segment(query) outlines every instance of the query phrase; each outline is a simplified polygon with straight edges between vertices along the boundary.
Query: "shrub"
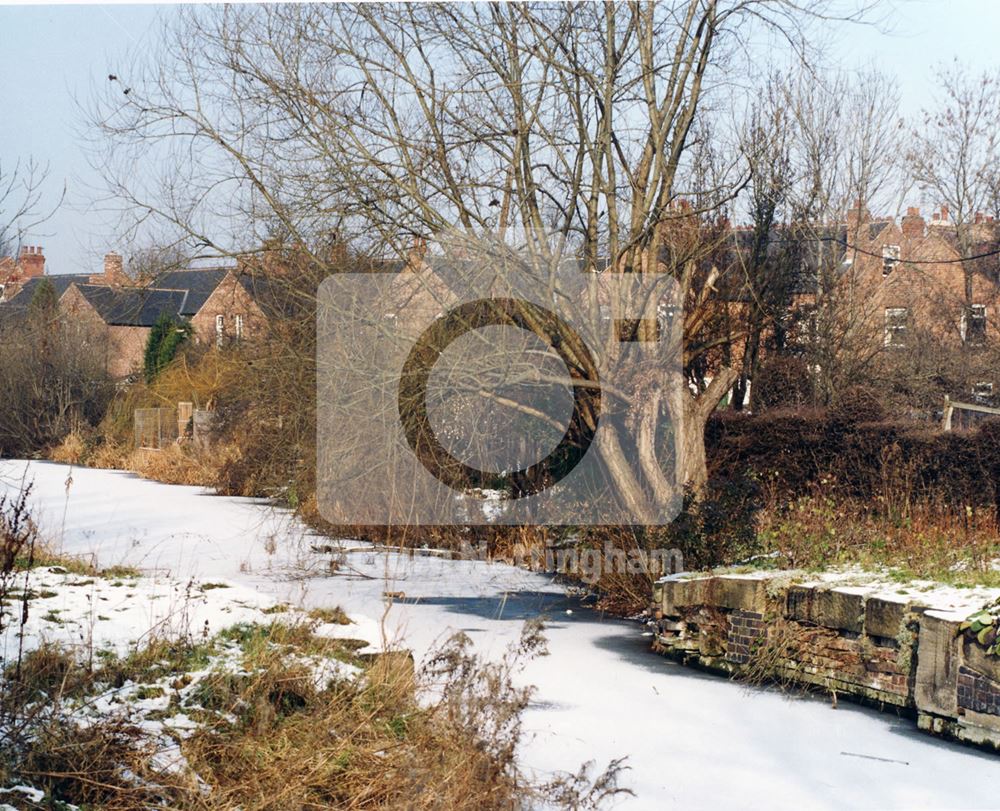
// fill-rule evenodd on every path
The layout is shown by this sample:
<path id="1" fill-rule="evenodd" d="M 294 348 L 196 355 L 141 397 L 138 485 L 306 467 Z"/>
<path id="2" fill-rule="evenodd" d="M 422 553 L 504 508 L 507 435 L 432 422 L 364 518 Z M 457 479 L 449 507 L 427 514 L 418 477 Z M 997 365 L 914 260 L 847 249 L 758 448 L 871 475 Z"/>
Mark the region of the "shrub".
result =
<path id="1" fill-rule="evenodd" d="M 109 350 L 106 332 L 83 321 L 67 323 L 55 317 L 39 305 L 40 309 L 32 309 L 23 320 L 6 324 L 0 332 L 0 389 L 4 394 L 3 407 L 0 411 L 0 457 L 33 456 L 58 443 L 73 430 L 87 432 L 101 421 L 114 394 L 114 382 L 107 373 L 106 359 Z"/>
<path id="2" fill-rule="evenodd" d="M 188 320 L 176 318 L 164 313 L 155 322 L 148 337 L 144 353 L 144 375 L 147 382 L 152 382 L 160 372 L 169 366 L 176 356 L 180 348 L 193 334 L 193 328 Z"/>
<path id="3" fill-rule="evenodd" d="M 996 441 L 998 428 L 988 423 L 969 433 L 941 433 L 919 423 L 846 421 L 845 412 L 834 409 L 829 412 L 800 410 L 771 412 L 753 417 L 732 414 L 713 418 L 706 435 L 713 473 L 718 476 L 749 475 L 760 482 L 769 496 L 784 501 L 808 494 L 824 480 L 835 482 L 841 496 L 895 505 L 904 511 L 917 502 L 933 503 L 950 510 L 993 509 L 1000 484 L 1000 445 Z"/>
<path id="4" fill-rule="evenodd" d="M 752 403 L 755 412 L 777 408 L 800 407 L 813 401 L 812 378 L 805 358 L 781 354 L 776 354 L 765 358 L 753 380 Z"/>

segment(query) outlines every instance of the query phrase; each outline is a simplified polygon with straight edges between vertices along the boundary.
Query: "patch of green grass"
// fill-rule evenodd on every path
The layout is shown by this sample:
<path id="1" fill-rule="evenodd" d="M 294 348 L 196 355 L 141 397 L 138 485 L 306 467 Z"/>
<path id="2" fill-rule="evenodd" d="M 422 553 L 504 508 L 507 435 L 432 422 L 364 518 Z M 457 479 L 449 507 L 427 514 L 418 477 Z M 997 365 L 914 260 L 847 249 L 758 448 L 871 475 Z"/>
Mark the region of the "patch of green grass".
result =
<path id="1" fill-rule="evenodd" d="M 204 592 L 216 589 L 223 589 L 230 588 L 229 584 L 221 583 L 205 583 L 200 585 L 200 590 Z"/>
<path id="2" fill-rule="evenodd" d="M 141 572 L 138 568 L 121 565 L 116 565 L 98 571 L 97 573 L 103 577 L 110 579 L 134 579 L 141 577 Z"/>
<path id="3" fill-rule="evenodd" d="M 22 571 L 46 569 L 53 574 L 61 575 L 74 574 L 82 577 L 133 578 L 141 577 L 141 573 L 136 567 L 117 565 L 101 569 L 94 565 L 93 560 L 86 558 L 54 553 L 36 549 L 32 557 L 22 556 L 15 559 L 13 568 L 17 571 Z M 78 582 L 73 585 L 87 585 L 87 582 Z"/>
<path id="4" fill-rule="evenodd" d="M 333 624 L 347 625 L 352 623 L 347 615 L 340 607 L 326 608 L 312 608 L 306 613 L 310 618 L 319 622 Z"/>
<path id="5" fill-rule="evenodd" d="M 96 677 L 118 688 L 128 681 L 141 682 L 155 681 L 161 678 L 185 674 L 190 671 L 206 668 L 217 649 L 214 641 L 195 643 L 179 640 L 153 640 L 144 647 L 134 651 L 124 658 L 113 658 L 103 663 Z"/>

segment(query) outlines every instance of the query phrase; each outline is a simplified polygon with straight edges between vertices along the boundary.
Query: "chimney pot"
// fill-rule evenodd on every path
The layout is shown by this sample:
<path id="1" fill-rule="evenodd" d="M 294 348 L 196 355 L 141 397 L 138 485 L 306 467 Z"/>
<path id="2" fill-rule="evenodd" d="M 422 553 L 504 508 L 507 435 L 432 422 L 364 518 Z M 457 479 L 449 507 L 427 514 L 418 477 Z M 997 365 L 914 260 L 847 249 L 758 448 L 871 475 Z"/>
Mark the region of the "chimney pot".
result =
<path id="1" fill-rule="evenodd" d="M 27 278 L 31 278 L 44 275 L 45 269 L 45 260 L 42 250 L 40 246 L 22 246 L 20 252 L 18 263 L 19 270 L 22 275 Z"/>

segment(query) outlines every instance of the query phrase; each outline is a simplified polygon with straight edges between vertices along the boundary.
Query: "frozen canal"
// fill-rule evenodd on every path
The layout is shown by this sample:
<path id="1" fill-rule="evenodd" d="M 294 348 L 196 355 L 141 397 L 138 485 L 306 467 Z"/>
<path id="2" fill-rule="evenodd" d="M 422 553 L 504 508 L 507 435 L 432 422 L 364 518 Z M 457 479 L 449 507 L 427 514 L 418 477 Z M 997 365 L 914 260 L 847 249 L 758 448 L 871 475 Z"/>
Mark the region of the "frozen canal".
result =
<path id="1" fill-rule="evenodd" d="M 117 472 L 75 469 L 49 463 L 0 462 L 0 489 L 15 490 L 23 479 L 34 481 L 33 503 L 44 537 L 65 553 L 94 553 L 100 566 L 126 564 L 183 577 L 208 577 L 308 607 L 339 605 L 359 621 L 359 637 L 400 639 L 418 655 L 454 630 L 464 630 L 485 650 L 498 650 L 518 636 L 523 619 L 545 615 L 550 655 L 530 663 L 524 677 L 539 689 L 526 719 L 525 765 L 538 771 L 573 770 L 588 760 L 602 768 L 613 758 L 628 757 L 623 782 L 636 796 L 622 798 L 616 807 L 631 809 L 918 809 L 1000 808 L 1000 758 L 919 735 L 911 721 L 842 703 L 836 711 L 824 700 L 790 699 L 770 690 L 755 690 L 679 667 L 651 653 L 638 625 L 605 618 L 580 607 L 546 577 L 502 565 L 368 552 L 353 552 L 336 573 L 329 573 L 329 556 L 310 551 L 321 539 L 310 537 L 290 517 L 247 500 L 212 496 L 197 488 L 162 485 Z M 387 609 L 384 592 L 406 595 Z"/>

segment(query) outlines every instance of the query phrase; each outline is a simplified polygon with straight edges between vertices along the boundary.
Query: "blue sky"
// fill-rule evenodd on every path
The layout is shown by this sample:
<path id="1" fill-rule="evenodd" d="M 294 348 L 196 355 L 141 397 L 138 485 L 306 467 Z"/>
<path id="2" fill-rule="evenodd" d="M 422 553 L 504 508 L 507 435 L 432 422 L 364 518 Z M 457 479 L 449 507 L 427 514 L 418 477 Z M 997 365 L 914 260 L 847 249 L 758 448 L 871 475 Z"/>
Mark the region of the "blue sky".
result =
<path id="1" fill-rule="evenodd" d="M 88 167 L 80 130 L 83 125 L 76 99 L 86 100 L 92 83 L 116 71 L 126 52 L 152 42 L 159 16 L 173 14 L 174 6 L 99 5 L 21 6 L 0 5 L 0 160 L 4 164 L 31 156 L 52 168 L 46 192 L 53 202 L 65 182 L 68 197 L 56 214 L 27 240 L 44 246 L 50 272 L 76 272 L 98 268 L 102 254 L 115 247 L 110 221 L 95 202 L 98 196 L 93 187 L 100 183 Z M 842 65 L 849 68 L 872 62 L 899 77 L 904 113 L 914 113 L 930 101 L 934 90 L 934 66 L 957 57 L 978 69 L 1000 66 L 996 42 L 1000 34 L 1000 0 L 897 0 L 881 10 L 891 31 L 887 34 L 873 28 L 852 26 L 841 30 L 833 42 L 833 54 Z"/>

